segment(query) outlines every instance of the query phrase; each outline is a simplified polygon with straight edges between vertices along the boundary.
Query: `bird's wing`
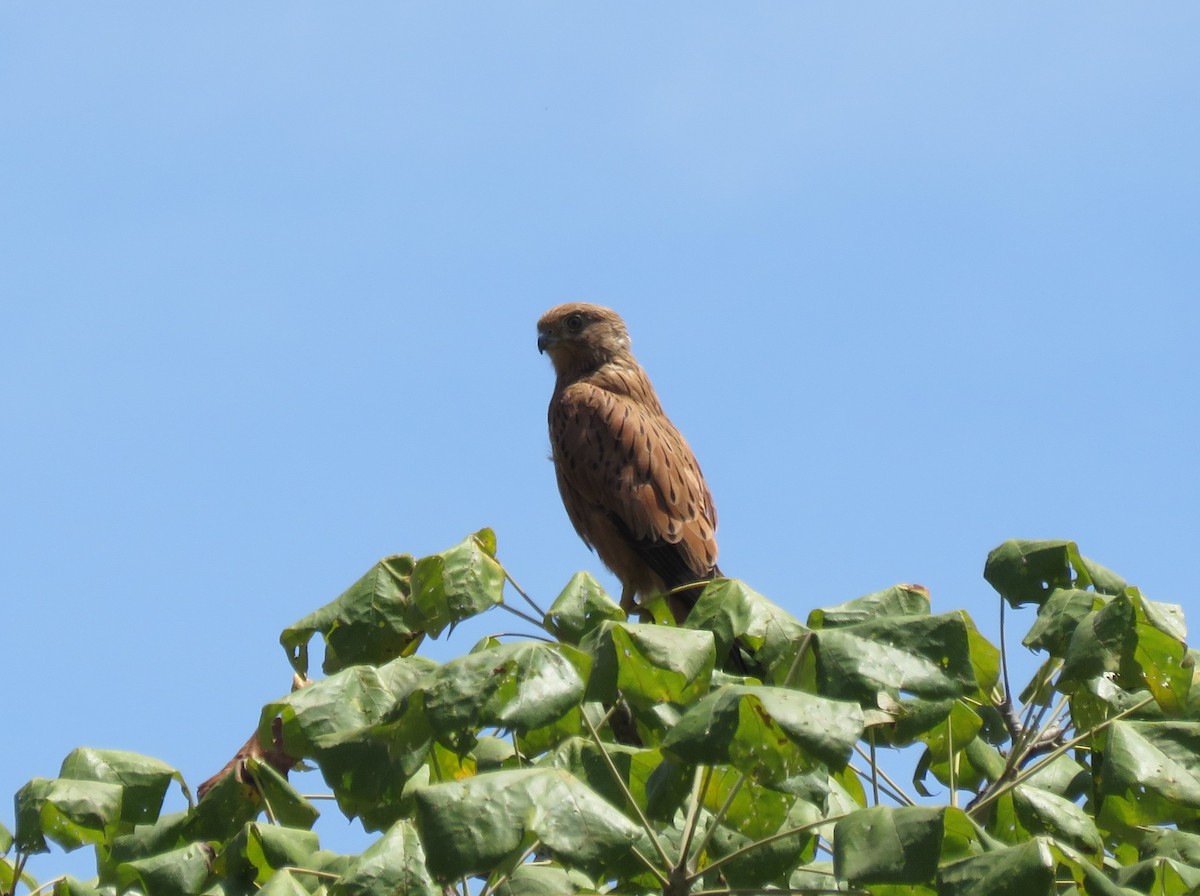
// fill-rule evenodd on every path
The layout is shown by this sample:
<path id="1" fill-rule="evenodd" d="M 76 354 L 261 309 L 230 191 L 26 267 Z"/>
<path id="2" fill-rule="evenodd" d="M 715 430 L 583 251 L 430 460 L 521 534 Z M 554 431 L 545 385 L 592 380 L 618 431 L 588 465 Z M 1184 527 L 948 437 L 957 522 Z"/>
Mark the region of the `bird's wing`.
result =
<path id="1" fill-rule="evenodd" d="M 550 424 L 556 469 L 568 513 L 584 541 L 594 543 L 589 524 L 596 513 L 603 513 L 614 523 L 643 561 L 671 587 L 711 576 L 716 565 L 716 514 L 711 496 L 699 467 L 685 440 L 660 410 L 584 381 L 568 386 L 551 406 Z"/>

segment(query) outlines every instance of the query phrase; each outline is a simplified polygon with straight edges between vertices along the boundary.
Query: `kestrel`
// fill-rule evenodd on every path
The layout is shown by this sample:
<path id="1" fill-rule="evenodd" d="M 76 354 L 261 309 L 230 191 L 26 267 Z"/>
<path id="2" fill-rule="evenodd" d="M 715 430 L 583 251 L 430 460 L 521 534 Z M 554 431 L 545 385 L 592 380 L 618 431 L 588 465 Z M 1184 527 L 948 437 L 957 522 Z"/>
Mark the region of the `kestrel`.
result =
<path id="1" fill-rule="evenodd" d="M 721 574 L 717 565 L 716 510 L 703 474 L 687 442 L 665 414 L 648 377 L 631 352 L 626 325 L 614 311 L 594 304 L 568 303 L 549 309 L 538 322 L 538 350 L 549 354 L 557 376 L 548 412 L 549 431 L 558 485 L 567 514 L 579 535 L 623 584 L 621 606 L 629 613 L 637 607 L 637 600 L 664 594 L 676 622 L 683 622 L 706 582 Z M 699 586 L 668 595 L 669 590 L 695 583 Z"/>

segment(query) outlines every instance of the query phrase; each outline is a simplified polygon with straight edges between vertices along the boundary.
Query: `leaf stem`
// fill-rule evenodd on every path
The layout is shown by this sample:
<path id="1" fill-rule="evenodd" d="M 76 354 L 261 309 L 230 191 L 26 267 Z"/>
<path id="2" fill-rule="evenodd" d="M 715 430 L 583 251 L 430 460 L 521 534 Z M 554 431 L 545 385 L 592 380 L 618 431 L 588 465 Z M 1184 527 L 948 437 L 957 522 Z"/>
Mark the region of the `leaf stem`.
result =
<path id="1" fill-rule="evenodd" d="M 692 883 L 712 871 L 747 854 L 755 849 L 786 838 L 839 821 L 848 815 L 843 814 L 828 817 L 781 831 L 742 847 L 718 859 L 688 877 L 688 883 Z"/>
<path id="2" fill-rule="evenodd" d="M 691 803 L 685 823 L 679 858 L 676 864 L 676 868 L 686 867 L 691 845 L 694 838 L 699 816 L 699 808 L 706 793 L 711 776 L 711 766 L 697 766 L 695 771 Z"/>
<path id="3" fill-rule="evenodd" d="M 651 841 L 663 864 L 663 868 L 671 868 L 673 863 L 649 822 L 618 771 L 596 729 L 585 713 L 580 714 L 593 740 L 599 748 L 605 763 L 611 775 L 621 790 L 625 798 L 634 809 L 643 828 Z"/>
<path id="4" fill-rule="evenodd" d="M 544 620 L 539 620 L 520 610 L 502 601 L 498 606 L 502 609 L 526 621 L 540 629 L 544 629 Z"/>
<path id="5" fill-rule="evenodd" d="M 747 779 L 745 772 L 739 772 L 737 777 L 728 794 L 707 828 L 695 852 L 696 857 L 703 854 L 712 838 L 729 811 L 733 802 Z"/>
<path id="6" fill-rule="evenodd" d="M 520 585 L 516 581 L 503 564 L 500 564 L 506 579 L 531 608 L 543 618 L 543 625 L 547 614 L 536 603 Z"/>

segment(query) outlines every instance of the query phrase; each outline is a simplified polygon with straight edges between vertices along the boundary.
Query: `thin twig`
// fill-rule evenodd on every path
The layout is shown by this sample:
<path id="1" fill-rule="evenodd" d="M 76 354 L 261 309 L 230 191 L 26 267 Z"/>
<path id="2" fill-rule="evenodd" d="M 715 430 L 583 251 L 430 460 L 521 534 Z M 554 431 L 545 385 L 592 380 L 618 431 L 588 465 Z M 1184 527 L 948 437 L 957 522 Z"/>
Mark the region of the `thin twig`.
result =
<path id="1" fill-rule="evenodd" d="M 1139 710 L 1153 701 L 1153 696 L 1149 696 L 1133 706 L 1102 722 L 1095 727 L 1065 742 L 1050 752 L 1042 759 L 1005 781 L 1003 776 L 983 791 L 975 801 L 967 807 L 967 815 L 976 816 L 980 809 L 993 802 L 1002 795 L 1035 775 L 1056 758 L 1081 743 L 1091 738 L 1114 723 Z"/>

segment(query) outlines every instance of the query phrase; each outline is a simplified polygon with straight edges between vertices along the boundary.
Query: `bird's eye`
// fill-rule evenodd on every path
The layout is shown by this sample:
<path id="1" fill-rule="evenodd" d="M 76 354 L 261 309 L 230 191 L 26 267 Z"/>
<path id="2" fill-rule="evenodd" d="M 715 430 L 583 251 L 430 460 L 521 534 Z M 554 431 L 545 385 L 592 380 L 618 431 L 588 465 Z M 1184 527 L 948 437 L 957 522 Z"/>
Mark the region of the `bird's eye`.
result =
<path id="1" fill-rule="evenodd" d="M 583 316 L 579 314 L 572 314 L 567 317 L 565 322 L 568 329 L 572 332 L 578 332 L 583 328 L 584 320 Z"/>

